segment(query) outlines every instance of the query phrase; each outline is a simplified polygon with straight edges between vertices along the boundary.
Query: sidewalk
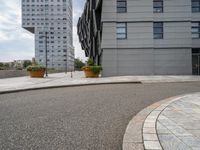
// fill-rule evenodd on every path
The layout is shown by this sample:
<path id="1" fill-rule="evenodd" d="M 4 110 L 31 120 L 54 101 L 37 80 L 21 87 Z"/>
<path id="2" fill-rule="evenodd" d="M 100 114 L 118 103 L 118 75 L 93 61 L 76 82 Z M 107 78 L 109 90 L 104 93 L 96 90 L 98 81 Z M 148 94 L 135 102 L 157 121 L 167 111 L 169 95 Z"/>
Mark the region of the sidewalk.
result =
<path id="1" fill-rule="evenodd" d="M 124 136 L 123 145 L 123 150 L 177 150 L 181 149 L 188 150 L 195 150 L 200 149 L 200 93 L 193 93 L 195 94 L 184 95 L 164 100 L 156 103 L 146 108 L 136 115 L 130 122 L 127 128 Z"/>
<path id="2" fill-rule="evenodd" d="M 114 77 L 94 78 L 84 78 L 84 76 L 83 72 L 74 72 L 72 73 L 73 77 L 71 79 L 71 73 L 67 73 L 67 74 L 63 73 L 51 74 L 46 78 L 39 79 L 37 78 L 31 78 L 27 76 L 25 77 L 18 77 L 14 78 L 0 79 L 0 92 L 12 91 L 19 90 L 29 89 L 42 88 L 47 87 L 45 88 L 52 87 L 66 86 L 85 85 L 97 84 L 116 83 L 140 83 L 138 82 L 145 83 L 150 83 L 171 82 L 192 82 L 199 81 L 200 83 L 200 76 L 124 76 Z"/>

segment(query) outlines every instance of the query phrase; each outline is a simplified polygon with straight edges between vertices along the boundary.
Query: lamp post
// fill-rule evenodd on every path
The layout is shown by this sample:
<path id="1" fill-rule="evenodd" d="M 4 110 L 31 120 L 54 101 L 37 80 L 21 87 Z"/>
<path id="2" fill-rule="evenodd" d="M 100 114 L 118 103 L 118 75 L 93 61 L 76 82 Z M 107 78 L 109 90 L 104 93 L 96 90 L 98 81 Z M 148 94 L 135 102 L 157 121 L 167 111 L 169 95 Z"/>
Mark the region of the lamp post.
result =
<path id="1" fill-rule="evenodd" d="M 47 58 L 48 60 L 47 53 L 47 34 L 49 33 L 45 32 L 45 49 L 46 63 L 46 77 L 48 77 L 48 67 Z"/>
<path id="2" fill-rule="evenodd" d="M 45 36 L 40 36 L 41 38 L 45 38 L 45 66 L 46 70 L 45 73 L 47 78 L 48 76 L 48 71 L 47 68 L 48 70 L 48 66 L 47 59 L 48 59 L 47 52 L 47 36 L 48 32 L 46 30 L 45 32 Z"/>

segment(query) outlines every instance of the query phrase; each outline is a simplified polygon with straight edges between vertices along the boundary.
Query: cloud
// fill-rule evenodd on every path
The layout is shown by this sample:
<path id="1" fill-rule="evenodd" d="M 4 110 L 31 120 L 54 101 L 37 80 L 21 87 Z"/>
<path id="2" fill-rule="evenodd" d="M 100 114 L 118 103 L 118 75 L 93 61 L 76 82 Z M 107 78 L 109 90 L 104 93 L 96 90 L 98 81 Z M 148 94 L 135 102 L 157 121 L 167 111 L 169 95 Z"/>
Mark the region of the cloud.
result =
<path id="1" fill-rule="evenodd" d="M 22 30 L 21 23 L 21 0 L 1 0 L 0 11 L 0 62 L 3 61 L 11 61 L 15 59 L 30 59 L 35 56 L 34 55 L 34 35 L 23 29 Z M 72 0 L 73 2 L 73 35 L 75 51 L 75 57 L 78 57 L 84 60 L 86 60 L 84 53 L 80 46 L 78 39 L 76 27 L 78 19 L 82 12 L 85 1 L 86 0 Z"/>

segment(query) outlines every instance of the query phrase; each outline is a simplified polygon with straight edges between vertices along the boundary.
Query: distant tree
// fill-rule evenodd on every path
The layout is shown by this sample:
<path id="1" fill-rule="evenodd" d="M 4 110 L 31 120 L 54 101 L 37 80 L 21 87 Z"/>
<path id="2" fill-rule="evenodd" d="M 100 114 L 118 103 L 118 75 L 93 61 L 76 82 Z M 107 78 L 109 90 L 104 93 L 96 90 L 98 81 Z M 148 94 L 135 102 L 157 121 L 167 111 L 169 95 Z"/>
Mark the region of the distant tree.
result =
<path id="1" fill-rule="evenodd" d="M 4 63 L 0 62 L 0 70 L 6 70 L 10 69 L 10 64 L 8 63 Z"/>
<path id="2" fill-rule="evenodd" d="M 0 62 L 0 67 L 4 67 L 4 63 Z"/>
<path id="3" fill-rule="evenodd" d="M 4 63 L 1 63 L 0 61 L 0 70 L 4 70 L 5 68 L 4 67 Z"/>
<path id="4" fill-rule="evenodd" d="M 33 63 L 29 60 L 25 60 L 23 64 L 23 68 L 27 68 L 28 66 L 32 64 Z"/>
<path id="5" fill-rule="evenodd" d="M 10 69 L 10 64 L 8 63 L 4 63 L 4 68 L 6 69 Z"/>
<path id="6" fill-rule="evenodd" d="M 86 63 L 82 62 L 83 61 L 79 58 L 76 58 L 74 62 L 75 71 L 76 70 L 81 70 L 81 69 L 85 64 Z"/>

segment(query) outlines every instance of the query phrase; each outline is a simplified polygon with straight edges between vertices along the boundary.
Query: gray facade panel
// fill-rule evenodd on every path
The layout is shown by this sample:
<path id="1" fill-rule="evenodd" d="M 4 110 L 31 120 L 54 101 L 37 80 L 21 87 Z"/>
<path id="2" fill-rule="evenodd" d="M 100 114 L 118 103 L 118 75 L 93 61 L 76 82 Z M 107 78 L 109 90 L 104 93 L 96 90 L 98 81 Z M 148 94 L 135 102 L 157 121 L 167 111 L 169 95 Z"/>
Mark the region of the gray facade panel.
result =
<path id="1" fill-rule="evenodd" d="M 191 75 L 192 73 L 192 58 L 191 49 L 155 49 L 154 51 L 154 55 L 155 61 L 154 59 L 155 65 L 155 73 L 153 74 L 162 75 Z"/>
<path id="2" fill-rule="evenodd" d="M 103 59 L 102 63 L 103 69 L 102 75 L 104 76 L 108 76 L 129 75 L 191 75 L 192 73 L 192 62 L 191 57 L 192 59 L 191 49 L 116 49 L 118 50 L 110 49 L 104 49 L 103 54 Z"/>

